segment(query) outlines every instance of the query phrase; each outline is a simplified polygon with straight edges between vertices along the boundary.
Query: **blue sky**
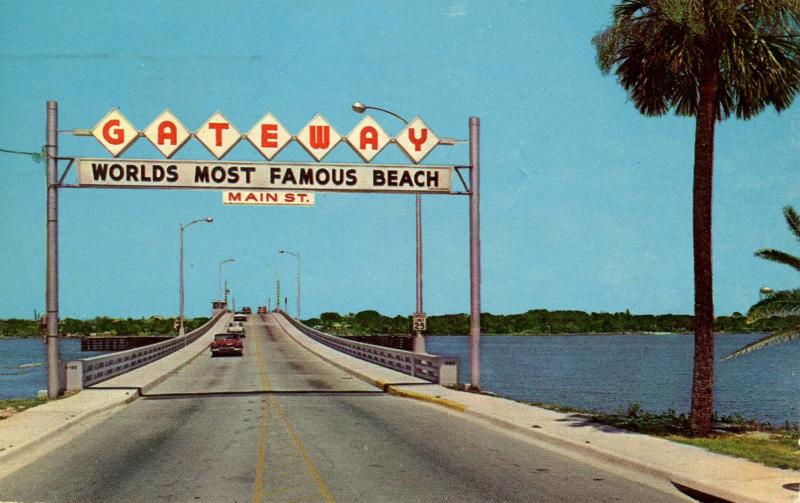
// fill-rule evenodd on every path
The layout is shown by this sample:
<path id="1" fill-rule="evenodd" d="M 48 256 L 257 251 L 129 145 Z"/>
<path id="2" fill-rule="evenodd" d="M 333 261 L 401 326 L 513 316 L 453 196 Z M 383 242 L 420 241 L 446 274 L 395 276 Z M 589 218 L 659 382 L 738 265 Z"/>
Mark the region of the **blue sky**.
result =
<path id="1" fill-rule="evenodd" d="M 482 118 L 483 311 L 507 314 L 537 308 L 650 313 L 693 311 L 691 225 L 693 119 L 640 117 L 614 79 L 597 69 L 591 37 L 610 22 L 611 1 L 273 2 L 217 2 L 57 3 L 8 1 L 0 4 L 0 147 L 36 151 L 44 142 L 45 101 L 59 101 L 61 128 L 90 128 L 115 106 L 141 131 L 166 107 L 193 131 L 218 109 L 242 132 L 271 111 L 294 135 L 319 111 L 344 135 L 362 118 L 349 108 L 356 100 L 390 109 L 406 117 L 421 116 L 438 136 L 466 137 L 468 116 Z M 273 294 L 275 270 L 294 309 L 295 261 L 276 250 L 284 248 L 302 253 L 303 316 L 329 311 L 350 312 L 373 308 L 392 315 L 414 312 L 414 202 L 409 195 L 318 194 L 316 207 L 223 207 L 217 191 L 61 190 L 61 316 L 175 314 L 178 307 L 178 225 L 211 214 L 216 222 L 192 226 L 186 233 L 187 315 L 203 315 L 217 292 L 218 261 L 236 257 L 224 270 L 239 304 L 261 305 Z M 797 105 L 779 115 L 769 110 L 750 122 L 727 120 L 717 128 L 714 206 L 714 271 L 716 313 L 747 310 L 765 284 L 775 289 L 796 287 L 796 272 L 753 257 L 754 250 L 767 246 L 800 253 L 780 214 L 784 205 L 800 206 L 797 167 L 800 119 Z M 28 317 L 44 307 L 44 167 L 23 157 L 0 154 L 0 317 Z M 441 195 L 424 197 L 425 309 L 434 314 L 469 311 L 467 198 Z M 61 155 L 108 156 L 94 139 L 61 135 Z M 468 151 L 462 146 L 436 148 L 425 163 L 467 163 Z M 124 156 L 158 159 L 161 155 L 142 138 Z M 211 159 L 195 139 L 175 156 L 186 159 Z M 259 161 L 260 155 L 243 141 L 226 158 Z M 312 158 L 293 143 L 276 160 L 309 162 Z M 349 147 L 342 144 L 325 160 L 350 163 L 359 160 Z M 396 146 L 389 146 L 373 162 L 406 162 Z M 391 116 L 372 114 L 392 136 L 402 128 Z"/>

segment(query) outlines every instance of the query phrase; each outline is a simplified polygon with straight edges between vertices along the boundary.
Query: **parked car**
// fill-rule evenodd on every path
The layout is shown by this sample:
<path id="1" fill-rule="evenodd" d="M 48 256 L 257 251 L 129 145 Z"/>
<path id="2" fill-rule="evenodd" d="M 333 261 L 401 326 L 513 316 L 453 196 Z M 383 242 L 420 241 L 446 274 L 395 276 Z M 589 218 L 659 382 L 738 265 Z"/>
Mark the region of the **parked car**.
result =
<path id="1" fill-rule="evenodd" d="M 267 310 L 266 306 L 259 306 L 257 312 L 257 314 L 267 314 Z"/>
<path id="2" fill-rule="evenodd" d="M 243 313 L 246 314 L 252 314 L 252 311 L 250 307 L 243 307 L 242 310 Z"/>
<path id="3" fill-rule="evenodd" d="M 224 354 L 232 354 L 240 356 L 243 356 L 243 342 L 238 334 L 230 333 L 219 333 L 214 335 L 214 341 L 211 342 L 210 347 L 212 357 Z"/>

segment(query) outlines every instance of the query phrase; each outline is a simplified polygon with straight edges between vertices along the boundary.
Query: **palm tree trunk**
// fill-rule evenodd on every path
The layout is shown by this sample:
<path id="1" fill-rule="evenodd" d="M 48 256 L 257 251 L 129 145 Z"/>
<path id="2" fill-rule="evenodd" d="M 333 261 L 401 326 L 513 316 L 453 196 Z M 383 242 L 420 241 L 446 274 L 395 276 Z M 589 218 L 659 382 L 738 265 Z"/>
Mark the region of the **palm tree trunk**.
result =
<path id="1" fill-rule="evenodd" d="M 714 343 L 713 334 L 714 317 L 712 271 L 712 194 L 714 138 L 717 107 L 718 59 L 708 50 L 700 78 L 700 94 L 696 120 L 693 201 L 693 235 L 694 255 L 695 311 L 694 323 L 695 343 L 691 412 L 691 425 L 695 433 L 702 435 L 710 433 L 712 427 Z"/>

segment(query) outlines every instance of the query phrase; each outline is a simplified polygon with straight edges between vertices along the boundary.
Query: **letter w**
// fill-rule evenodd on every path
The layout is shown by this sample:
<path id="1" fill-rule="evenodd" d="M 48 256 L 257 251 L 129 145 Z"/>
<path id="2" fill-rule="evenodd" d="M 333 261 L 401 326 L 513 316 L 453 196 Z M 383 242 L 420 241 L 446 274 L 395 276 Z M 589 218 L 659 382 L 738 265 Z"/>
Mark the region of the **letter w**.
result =
<path id="1" fill-rule="evenodd" d="M 108 168 L 108 164 L 98 164 L 92 163 L 93 180 L 98 181 L 98 180 L 105 181 L 106 179 Z"/>
<path id="2" fill-rule="evenodd" d="M 326 125 L 325 126 L 317 125 L 310 125 L 310 144 L 312 148 L 319 149 L 323 149 L 328 147 L 330 142 L 330 126 Z"/>

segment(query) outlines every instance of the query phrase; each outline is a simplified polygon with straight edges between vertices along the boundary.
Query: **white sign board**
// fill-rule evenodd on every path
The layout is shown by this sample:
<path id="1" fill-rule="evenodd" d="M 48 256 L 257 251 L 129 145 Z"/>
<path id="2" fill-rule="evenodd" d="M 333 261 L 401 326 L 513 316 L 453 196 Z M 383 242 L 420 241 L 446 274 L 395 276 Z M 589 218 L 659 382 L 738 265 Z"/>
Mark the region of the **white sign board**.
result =
<path id="1" fill-rule="evenodd" d="M 211 189 L 323 191 L 414 193 L 450 193 L 454 166 L 413 165 L 306 164 L 198 161 L 192 160 L 174 160 L 98 159 L 82 158 L 76 160 L 78 172 L 78 185 L 84 187 L 190 189 Z"/>
<path id="2" fill-rule="evenodd" d="M 228 205 L 281 205 L 304 206 L 313 206 L 315 203 L 315 194 L 311 192 L 277 191 L 240 191 L 242 190 L 230 191 L 227 190 L 222 192 L 223 204 Z"/>

